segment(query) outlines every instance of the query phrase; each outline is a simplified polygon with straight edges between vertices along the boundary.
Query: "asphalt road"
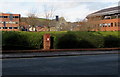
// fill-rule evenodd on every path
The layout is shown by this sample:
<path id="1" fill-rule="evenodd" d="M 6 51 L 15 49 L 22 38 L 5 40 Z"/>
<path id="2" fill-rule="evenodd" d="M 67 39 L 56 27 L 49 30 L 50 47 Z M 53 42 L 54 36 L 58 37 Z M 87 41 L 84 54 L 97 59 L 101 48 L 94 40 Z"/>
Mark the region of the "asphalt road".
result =
<path id="1" fill-rule="evenodd" d="M 31 58 L 11 59 L 3 59 L 2 61 L 3 65 L 2 72 L 3 75 L 118 75 L 118 54 L 105 54 L 103 55 L 90 55 L 74 56 L 70 56 L 54 57 L 47 57 Z"/>

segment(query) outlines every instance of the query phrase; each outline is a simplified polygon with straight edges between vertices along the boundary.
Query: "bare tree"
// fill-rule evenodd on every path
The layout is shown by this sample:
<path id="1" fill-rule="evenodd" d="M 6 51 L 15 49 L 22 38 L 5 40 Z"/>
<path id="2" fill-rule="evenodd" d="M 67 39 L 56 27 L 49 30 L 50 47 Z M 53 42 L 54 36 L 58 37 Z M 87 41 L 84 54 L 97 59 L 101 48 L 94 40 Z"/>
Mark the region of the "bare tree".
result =
<path id="1" fill-rule="evenodd" d="M 46 22 L 45 22 L 50 32 L 50 27 L 54 24 L 51 24 L 55 22 L 52 21 L 54 17 L 55 9 L 52 5 L 52 7 L 48 7 L 45 5 L 43 5 L 44 12 L 46 20 Z"/>
<path id="2" fill-rule="evenodd" d="M 34 28 L 40 24 L 40 21 L 37 14 L 37 10 L 35 9 L 36 10 L 32 9 L 31 9 L 27 15 L 27 17 L 25 17 L 21 18 L 21 24 L 20 22 L 21 28 L 29 29 L 27 28 L 32 27 L 33 28 L 34 26 Z M 29 27 L 29 25 L 30 25 L 30 26 Z"/>
<path id="3" fill-rule="evenodd" d="M 44 8 L 45 18 L 48 19 L 53 19 L 55 11 L 55 9 L 52 5 L 52 7 L 48 7 L 45 5 L 44 4 Z"/>
<path id="4" fill-rule="evenodd" d="M 94 18 L 94 20 L 97 20 L 95 21 L 94 22 L 92 18 L 92 20 L 88 20 L 84 19 L 81 21 L 77 21 L 77 23 L 81 23 L 80 31 L 99 31 L 100 29 L 99 22 L 97 22 L 101 19 L 97 18 Z"/>
<path id="5" fill-rule="evenodd" d="M 35 26 L 39 24 L 39 21 L 37 15 L 36 10 L 31 10 L 27 15 L 28 17 L 26 21 L 27 23 L 28 24 L 32 26 Z"/>

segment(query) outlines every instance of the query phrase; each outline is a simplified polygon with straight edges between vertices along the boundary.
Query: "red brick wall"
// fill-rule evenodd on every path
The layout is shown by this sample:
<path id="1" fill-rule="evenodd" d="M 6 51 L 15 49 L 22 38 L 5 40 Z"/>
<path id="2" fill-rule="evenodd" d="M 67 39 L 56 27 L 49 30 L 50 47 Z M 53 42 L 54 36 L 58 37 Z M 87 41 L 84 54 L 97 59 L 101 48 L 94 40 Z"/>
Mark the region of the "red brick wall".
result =
<path id="1" fill-rule="evenodd" d="M 105 27 L 101 27 L 101 31 L 120 31 L 120 24 L 118 25 L 118 24 L 120 21 L 120 19 L 109 19 L 105 20 L 101 20 L 100 23 L 113 23 L 113 26 L 107 27 L 109 26 Z M 116 23 L 117 25 L 115 25 Z"/>
<path id="2" fill-rule="evenodd" d="M 43 43 L 44 47 L 43 45 L 44 49 L 50 49 L 50 34 L 44 34 L 43 39 L 43 41 L 44 45 Z"/>
<path id="3" fill-rule="evenodd" d="M 113 23 L 112 24 L 111 26 L 106 25 L 108 26 L 103 26 L 99 27 L 99 31 L 120 31 L 120 19 L 104 19 L 106 20 L 93 21 L 92 22 L 96 24 L 98 26 L 100 26 L 100 24 L 106 24 L 111 23 L 109 24 Z M 98 29 L 92 29 L 92 31 L 98 31 Z"/>
<path id="4" fill-rule="evenodd" d="M 6 21 L 4 22 L 11 22 L 9 21 L 14 22 L 17 22 L 17 24 L 15 23 L 6 23 L 6 27 L 19 27 L 20 23 L 20 18 L 13 18 L 13 20 L 11 21 L 9 17 L 7 18 L 0 18 L 0 21 L 2 22 Z M 0 29 L 0 31 L 19 31 L 19 29 Z M 0 16 L 10 16 L 10 14 L 2 13 L 1 12 Z M 14 16 L 20 16 L 20 14 L 11 14 Z M 0 27 L 4 27 L 3 23 L 1 23 L 0 22 Z"/>

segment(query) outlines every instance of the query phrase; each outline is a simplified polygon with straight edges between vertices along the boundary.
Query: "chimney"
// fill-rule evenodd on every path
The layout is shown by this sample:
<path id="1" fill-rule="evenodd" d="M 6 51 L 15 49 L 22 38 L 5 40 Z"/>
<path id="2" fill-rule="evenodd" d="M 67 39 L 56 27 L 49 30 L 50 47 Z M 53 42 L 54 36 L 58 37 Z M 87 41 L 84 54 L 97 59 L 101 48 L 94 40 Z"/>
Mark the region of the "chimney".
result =
<path id="1" fill-rule="evenodd" d="M 56 16 L 56 21 L 59 21 L 59 16 Z"/>

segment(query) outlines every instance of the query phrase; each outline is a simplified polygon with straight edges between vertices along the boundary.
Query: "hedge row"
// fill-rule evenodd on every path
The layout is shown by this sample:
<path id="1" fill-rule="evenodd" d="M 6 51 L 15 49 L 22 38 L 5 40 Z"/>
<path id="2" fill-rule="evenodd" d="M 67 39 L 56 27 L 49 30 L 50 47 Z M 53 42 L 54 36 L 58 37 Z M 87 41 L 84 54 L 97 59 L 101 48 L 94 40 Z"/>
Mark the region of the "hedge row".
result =
<path id="1" fill-rule="evenodd" d="M 52 46 L 51 47 L 55 49 L 69 49 L 67 48 L 71 49 L 88 48 L 103 48 L 116 47 L 120 47 L 120 41 L 119 32 L 115 31 L 117 32 L 82 32 L 78 31 L 72 32 L 68 31 L 67 33 L 66 31 L 60 32 L 30 32 L 14 31 L 3 31 L 2 34 L 2 45 L 3 49 L 42 49 L 43 47 L 43 34 L 48 33 L 52 34 L 51 35 L 51 38 L 53 38 L 52 42 Z"/>

